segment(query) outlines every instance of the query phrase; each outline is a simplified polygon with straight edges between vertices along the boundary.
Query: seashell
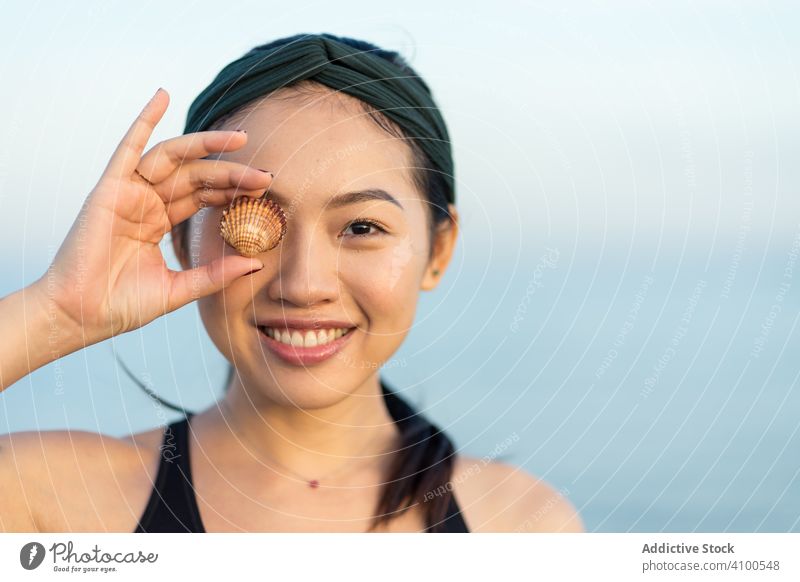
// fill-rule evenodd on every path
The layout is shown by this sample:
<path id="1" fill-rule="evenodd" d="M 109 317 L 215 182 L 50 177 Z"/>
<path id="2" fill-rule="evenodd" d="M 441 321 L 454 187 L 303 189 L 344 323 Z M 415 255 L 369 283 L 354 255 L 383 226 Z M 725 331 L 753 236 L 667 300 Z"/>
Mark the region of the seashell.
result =
<path id="1" fill-rule="evenodd" d="M 256 199 L 246 196 L 238 196 L 224 209 L 220 223 L 220 233 L 224 240 L 242 255 L 248 257 L 270 250 L 279 244 L 285 234 L 287 228 L 285 215 L 281 207 L 272 199 L 267 199 L 265 195 Z"/>

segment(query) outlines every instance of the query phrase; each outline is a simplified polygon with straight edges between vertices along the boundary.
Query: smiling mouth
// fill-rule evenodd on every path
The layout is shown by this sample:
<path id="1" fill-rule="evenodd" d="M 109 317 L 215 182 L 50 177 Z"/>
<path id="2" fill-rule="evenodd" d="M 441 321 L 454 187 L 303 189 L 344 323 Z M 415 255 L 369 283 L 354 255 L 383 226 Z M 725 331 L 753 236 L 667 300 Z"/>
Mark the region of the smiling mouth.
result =
<path id="1" fill-rule="evenodd" d="M 304 330 L 285 328 L 278 328 L 258 326 L 262 333 L 282 344 L 288 345 L 300 348 L 308 348 L 321 346 L 329 344 L 343 336 L 352 332 L 356 328 L 336 328 L 313 330 Z"/>

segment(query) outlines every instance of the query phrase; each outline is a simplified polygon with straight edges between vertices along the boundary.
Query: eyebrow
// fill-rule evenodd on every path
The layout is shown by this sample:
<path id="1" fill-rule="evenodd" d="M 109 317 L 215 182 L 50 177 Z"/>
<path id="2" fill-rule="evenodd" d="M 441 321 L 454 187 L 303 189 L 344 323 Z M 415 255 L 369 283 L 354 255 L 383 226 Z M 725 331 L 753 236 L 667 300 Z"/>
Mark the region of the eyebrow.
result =
<path id="1" fill-rule="evenodd" d="M 404 210 L 404 208 L 396 198 L 384 190 L 379 188 L 368 189 L 344 193 L 336 196 L 330 200 L 327 206 L 329 208 L 335 209 L 350 205 L 364 202 L 377 200 L 389 202 Z M 287 198 L 274 190 L 269 189 L 267 194 L 284 207 L 287 203 Z"/>

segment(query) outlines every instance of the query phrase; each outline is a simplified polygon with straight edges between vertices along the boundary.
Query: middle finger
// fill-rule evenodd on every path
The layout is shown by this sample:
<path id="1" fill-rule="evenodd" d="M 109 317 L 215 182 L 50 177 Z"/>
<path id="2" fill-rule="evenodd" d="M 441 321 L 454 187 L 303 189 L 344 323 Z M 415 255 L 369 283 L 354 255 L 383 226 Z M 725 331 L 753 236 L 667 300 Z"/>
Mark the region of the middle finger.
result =
<path id="1" fill-rule="evenodd" d="M 219 160 L 195 160 L 183 164 L 172 174 L 160 183 L 156 184 L 154 188 L 164 202 L 175 202 L 202 188 L 217 189 L 237 188 L 244 190 L 266 189 L 271 183 L 273 177 L 270 173 L 235 162 Z"/>

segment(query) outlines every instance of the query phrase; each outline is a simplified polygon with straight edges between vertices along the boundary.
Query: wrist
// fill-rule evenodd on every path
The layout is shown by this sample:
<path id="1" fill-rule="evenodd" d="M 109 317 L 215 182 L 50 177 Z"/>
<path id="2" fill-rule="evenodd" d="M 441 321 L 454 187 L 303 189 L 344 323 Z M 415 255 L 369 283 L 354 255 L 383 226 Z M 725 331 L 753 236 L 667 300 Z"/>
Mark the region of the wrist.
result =
<path id="1" fill-rule="evenodd" d="M 48 301 L 47 294 L 43 292 L 40 284 L 36 283 L 0 299 L 0 335 L 3 339 L 3 348 L 0 352 L 0 392 L 37 369 L 82 347 L 82 341 L 74 323 L 67 322 L 59 312 L 55 304 Z"/>
<path id="2" fill-rule="evenodd" d="M 80 323 L 67 314 L 59 305 L 55 298 L 53 290 L 47 287 L 47 274 L 23 290 L 25 299 L 26 313 L 30 327 L 37 332 L 35 338 L 46 338 L 45 344 L 49 352 L 48 361 L 52 361 L 87 346 L 83 327 Z"/>

